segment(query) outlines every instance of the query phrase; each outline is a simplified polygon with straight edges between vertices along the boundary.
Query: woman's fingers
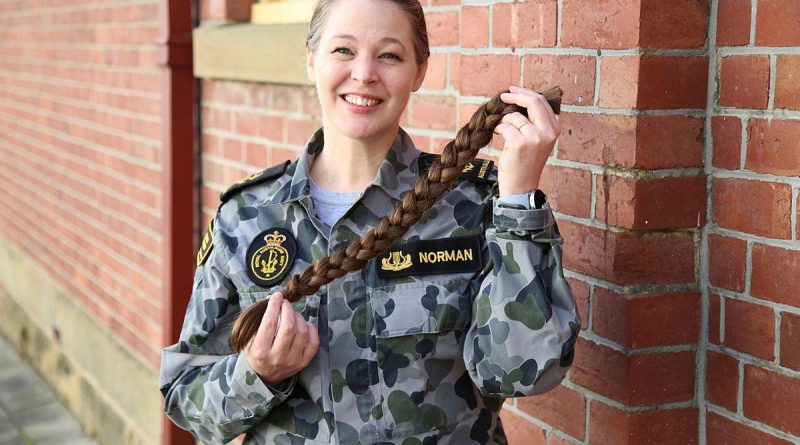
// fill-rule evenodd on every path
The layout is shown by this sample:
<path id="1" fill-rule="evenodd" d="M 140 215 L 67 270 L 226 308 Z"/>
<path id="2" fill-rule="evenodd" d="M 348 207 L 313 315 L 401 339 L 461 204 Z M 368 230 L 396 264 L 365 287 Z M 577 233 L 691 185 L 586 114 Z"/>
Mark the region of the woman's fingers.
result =
<path id="1" fill-rule="evenodd" d="M 280 326 L 278 326 L 277 334 L 271 348 L 272 353 L 277 354 L 284 354 L 289 351 L 297 329 L 296 319 L 294 315 L 295 312 L 291 304 L 288 300 L 284 300 L 281 309 L 281 315 Z"/>
<path id="2" fill-rule="evenodd" d="M 308 323 L 309 331 L 308 336 L 308 340 L 303 351 L 302 362 L 303 360 L 303 366 L 307 366 L 310 362 L 316 353 L 318 349 L 320 342 L 319 335 L 316 327 L 313 323 Z"/>
<path id="3" fill-rule="evenodd" d="M 296 327 L 295 334 L 290 347 L 288 351 L 286 351 L 290 357 L 291 363 L 298 362 L 302 359 L 303 352 L 308 339 L 308 333 L 309 329 L 308 324 L 300 313 L 294 312 L 295 324 Z"/>
<path id="4" fill-rule="evenodd" d="M 543 95 L 527 89 L 513 86 L 509 88 L 510 92 L 501 94 L 501 99 L 506 103 L 519 105 L 527 110 L 529 120 L 535 124 L 545 125 L 546 124 L 551 127 L 557 127 L 558 123 L 557 119 L 551 107 Z"/>
<path id="5" fill-rule="evenodd" d="M 277 331 L 280 312 L 283 301 L 283 296 L 279 291 L 270 297 L 260 325 L 255 337 L 259 347 L 268 348 L 272 345 Z"/>

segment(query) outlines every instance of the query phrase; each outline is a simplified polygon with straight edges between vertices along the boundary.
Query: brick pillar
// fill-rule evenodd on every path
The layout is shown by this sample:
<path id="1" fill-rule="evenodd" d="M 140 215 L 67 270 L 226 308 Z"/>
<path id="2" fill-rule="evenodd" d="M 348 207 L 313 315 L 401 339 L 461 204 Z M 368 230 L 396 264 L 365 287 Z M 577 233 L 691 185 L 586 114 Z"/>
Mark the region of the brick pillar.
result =
<path id="1" fill-rule="evenodd" d="M 562 0 L 556 46 L 562 49 L 553 55 L 535 53 L 522 56 L 522 82 L 540 87 L 555 80 L 566 89 L 561 140 L 546 170 L 542 185 L 553 201 L 565 243 L 565 263 L 585 320 L 572 370 L 562 387 L 546 395 L 507 402 L 504 418 L 511 426 L 511 443 L 518 444 L 689 444 L 698 443 L 700 417 L 698 410 L 703 354 L 699 349 L 702 300 L 700 230 L 706 222 L 707 182 L 703 167 L 704 119 L 708 93 L 708 60 L 704 49 L 710 5 L 706 1 L 684 0 L 670 2 L 629 0 L 593 2 Z M 498 38 L 497 22 L 492 33 Z"/>
<path id="2" fill-rule="evenodd" d="M 707 173 L 711 174 L 710 223 L 707 233 L 709 297 L 705 389 L 705 437 L 708 444 L 739 443 L 779 444 L 800 443 L 800 417 L 798 413 L 800 386 L 800 246 L 797 224 L 800 165 L 800 74 L 800 29 L 797 25 L 800 3 L 789 0 L 719 0 L 712 9 L 710 38 L 712 69 L 718 73 L 709 105 L 711 127 L 707 134 Z"/>

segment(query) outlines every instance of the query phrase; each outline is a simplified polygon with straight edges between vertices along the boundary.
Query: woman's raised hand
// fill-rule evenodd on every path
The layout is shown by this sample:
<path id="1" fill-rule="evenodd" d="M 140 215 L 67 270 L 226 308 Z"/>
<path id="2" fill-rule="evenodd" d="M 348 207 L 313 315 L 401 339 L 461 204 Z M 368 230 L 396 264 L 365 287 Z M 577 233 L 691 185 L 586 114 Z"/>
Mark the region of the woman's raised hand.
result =
<path id="1" fill-rule="evenodd" d="M 500 99 L 507 104 L 515 104 L 527 109 L 528 117 L 516 112 L 506 114 L 494 131 L 504 137 L 505 143 L 498 161 L 498 179 L 500 196 L 526 193 L 539 186 L 542 171 L 560 133 L 560 126 L 552 109 L 543 95 L 521 87 L 511 86 L 508 93 L 501 94 Z"/>
<path id="2" fill-rule="evenodd" d="M 256 334 L 243 350 L 246 360 L 263 381 L 268 385 L 276 386 L 286 379 L 294 375 L 306 367 L 314 356 L 319 346 L 319 336 L 315 325 L 306 321 L 301 314 L 294 310 L 291 303 L 283 298 L 281 292 L 270 295 L 267 307 Z"/>

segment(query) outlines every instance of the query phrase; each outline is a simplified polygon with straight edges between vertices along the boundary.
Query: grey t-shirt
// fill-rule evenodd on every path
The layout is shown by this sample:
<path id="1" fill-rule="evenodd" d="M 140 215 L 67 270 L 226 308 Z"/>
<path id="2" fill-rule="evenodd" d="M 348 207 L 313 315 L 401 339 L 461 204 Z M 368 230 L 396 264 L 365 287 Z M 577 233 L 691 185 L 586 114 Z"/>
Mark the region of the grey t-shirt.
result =
<path id="1" fill-rule="evenodd" d="M 310 193 L 316 214 L 319 219 L 331 228 L 359 198 L 363 192 L 332 192 L 317 185 L 314 181 L 309 178 L 310 186 Z"/>

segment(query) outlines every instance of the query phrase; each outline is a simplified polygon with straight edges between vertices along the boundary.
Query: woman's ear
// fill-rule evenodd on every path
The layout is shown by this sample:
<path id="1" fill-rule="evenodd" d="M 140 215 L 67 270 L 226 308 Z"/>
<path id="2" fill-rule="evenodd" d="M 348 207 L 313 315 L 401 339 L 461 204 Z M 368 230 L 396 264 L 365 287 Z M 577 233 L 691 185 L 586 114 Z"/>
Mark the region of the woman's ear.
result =
<path id="1" fill-rule="evenodd" d="M 314 68 L 314 52 L 306 45 L 306 63 L 307 73 L 309 80 L 313 83 L 315 83 Z"/>
<path id="2" fill-rule="evenodd" d="M 428 64 L 427 58 L 423 63 L 419 65 L 418 70 L 414 79 L 412 91 L 415 92 L 420 88 L 424 80 Z"/>

